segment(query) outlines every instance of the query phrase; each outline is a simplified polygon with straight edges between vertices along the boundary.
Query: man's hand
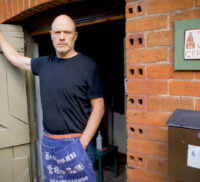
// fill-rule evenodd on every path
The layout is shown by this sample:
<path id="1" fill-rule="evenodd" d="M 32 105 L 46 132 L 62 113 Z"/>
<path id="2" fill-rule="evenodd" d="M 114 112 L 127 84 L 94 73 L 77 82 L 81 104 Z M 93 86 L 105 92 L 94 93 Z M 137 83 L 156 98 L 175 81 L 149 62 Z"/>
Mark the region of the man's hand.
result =
<path id="1" fill-rule="evenodd" d="M 19 68 L 23 69 L 24 70 L 31 71 L 31 58 L 25 57 L 19 54 L 8 42 L 4 37 L 2 33 L 0 31 L 0 46 L 5 56 L 8 60 L 11 63 Z"/>
<path id="2" fill-rule="evenodd" d="M 82 145 L 82 146 L 86 151 L 88 144 L 88 142 L 83 141 L 83 140 L 80 136 L 80 141 Z"/>
<path id="3" fill-rule="evenodd" d="M 104 113 L 104 99 L 102 98 L 94 98 L 90 100 L 91 102 L 92 107 L 92 111 L 87 124 L 82 136 L 80 137 L 80 141 L 84 149 L 86 149 L 91 140 L 96 132 L 98 128 Z"/>

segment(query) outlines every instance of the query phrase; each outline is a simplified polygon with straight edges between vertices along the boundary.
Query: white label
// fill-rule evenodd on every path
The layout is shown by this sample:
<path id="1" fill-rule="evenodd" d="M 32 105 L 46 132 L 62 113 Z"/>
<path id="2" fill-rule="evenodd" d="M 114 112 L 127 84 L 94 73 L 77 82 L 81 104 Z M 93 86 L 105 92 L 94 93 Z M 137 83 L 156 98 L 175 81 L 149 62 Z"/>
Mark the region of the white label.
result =
<path id="1" fill-rule="evenodd" d="M 187 160 L 187 166 L 200 169 L 200 146 L 190 145 L 189 143 L 188 147 Z"/>
<path id="2" fill-rule="evenodd" d="M 189 60 L 192 59 L 200 59 L 200 29 L 195 29 L 193 30 L 185 30 L 185 37 L 184 54 L 184 58 Z"/>

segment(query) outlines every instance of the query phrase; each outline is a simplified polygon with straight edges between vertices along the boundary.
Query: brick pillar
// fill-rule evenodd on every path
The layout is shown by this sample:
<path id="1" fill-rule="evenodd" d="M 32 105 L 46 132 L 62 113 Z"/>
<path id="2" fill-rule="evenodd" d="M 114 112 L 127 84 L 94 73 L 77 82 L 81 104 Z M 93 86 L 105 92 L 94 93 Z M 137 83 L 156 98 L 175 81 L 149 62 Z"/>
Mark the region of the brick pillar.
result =
<path id="1" fill-rule="evenodd" d="M 200 18 L 200 13 L 199 8 L 200 4 L 200 0 L 146 0 L 126 0 L 126 52 L 127 92 L 127 134 L 128 132 L 127 147 L 128 151 L 127 156 L 127 182 L 178 182 L 177 180 L 168 178 L 168 156 L 167 158 L 168 143 L 167 128 L 166 123 L 171 115 L 177 108 L 182 109 L 200 110 L 200 71 L 174 71 L 174 22 L 178 20 Z"/>

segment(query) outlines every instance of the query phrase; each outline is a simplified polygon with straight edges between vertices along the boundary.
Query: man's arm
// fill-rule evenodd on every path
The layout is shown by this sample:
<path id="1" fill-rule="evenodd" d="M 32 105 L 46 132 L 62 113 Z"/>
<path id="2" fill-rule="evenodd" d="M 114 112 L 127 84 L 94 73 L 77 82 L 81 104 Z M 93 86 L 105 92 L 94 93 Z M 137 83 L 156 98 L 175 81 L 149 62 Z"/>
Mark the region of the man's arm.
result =
<path id="1" fill-rule="evenodd" d="M 4 37 L 0 31 L 0 46 L 5 56 L 8 60 L 11 63 L 19 68 L 29 71 L 31 71 L 31 58 L 25 57 L 19 54 L 8 42 Z"/>
<path id="2" fill-rule="evenodd" d="M 104 99 L 102 98 L 93 98 L 95 99 L 91 99 L 91 104 L 93 109 L 90 116 L 87 124 L 82 136 L 81 136 L 80 140 L 82 145 L 84 149 L 86 149 L 89 143 L 95 134 L 98 128 L 104 113 Z"/>

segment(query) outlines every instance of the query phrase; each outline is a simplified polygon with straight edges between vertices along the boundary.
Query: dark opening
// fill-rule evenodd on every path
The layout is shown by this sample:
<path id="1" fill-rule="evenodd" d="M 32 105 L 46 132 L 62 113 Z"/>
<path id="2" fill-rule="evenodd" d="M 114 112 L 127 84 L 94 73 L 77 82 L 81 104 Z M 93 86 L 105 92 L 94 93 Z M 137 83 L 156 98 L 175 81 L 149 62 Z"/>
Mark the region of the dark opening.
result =
<path id="1" fill-rule="evenodd" d="M 97 63 L 99 67 L 101 76 L 103 82 L 105 99 L 106 105 L 106 112 L 102 122 L 101 121 L 100 129 L 104 139 L 104 146 L 106 146 L 108 141 L 109 125 L 108 123 L 113 123 L 113 118 L 114 112 L 121 113 L 119 114 L 124 114 L 125 109 L 124 96 L 125 95 L 124 90 L 124 46 L 125 28 L 125 24 L 124 20 L 118 20 L 114 21 L 86 26 L 78 28 L 79 35 L 76 44 L 76 50 L 77 50 L 89 56 L 94 59 Z"/>
<path id="2" fill-rule="evenodd" d="M 142 12 L 142 8 L 139 4 L 137 7 L 138 12 Z"/>
<path id="3" fill-rule="evenodd" d="M 76 49 L 81 52 L 91 57 L 98 63 L 105 90 L 105 98 L 107 103 L 111 107 L 113 111 L 123 114 L 124 112 L 124 53 L 124 42 L 125 30 L 124 20 L 117 20 L 119 21 L 114 21 L 95 25 L 82 27 L 78 28 L 79 35 L 76 44 Z"/>

